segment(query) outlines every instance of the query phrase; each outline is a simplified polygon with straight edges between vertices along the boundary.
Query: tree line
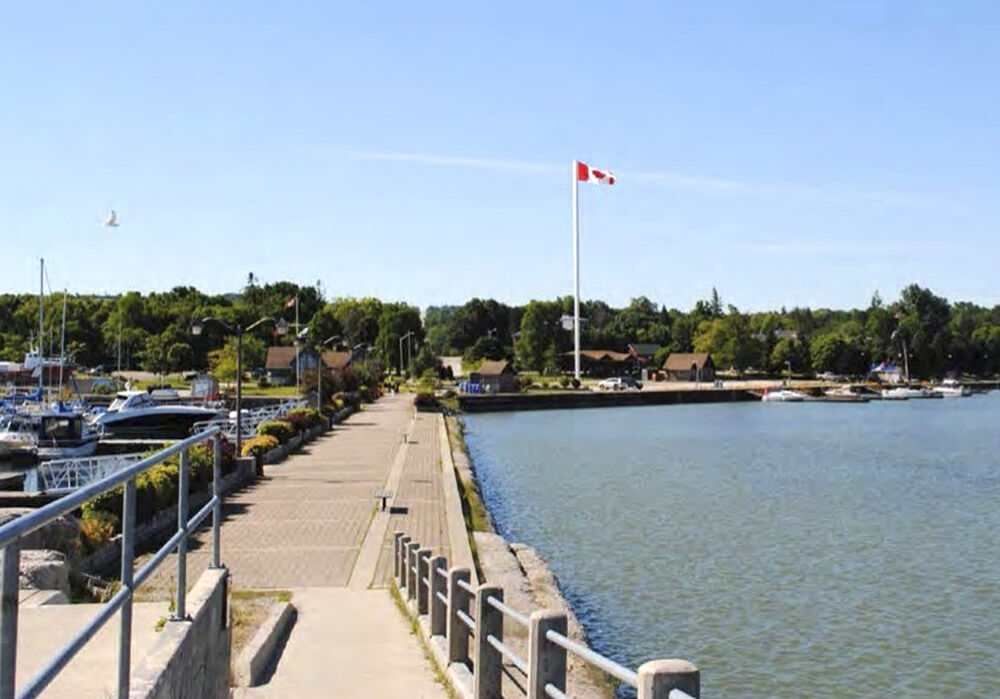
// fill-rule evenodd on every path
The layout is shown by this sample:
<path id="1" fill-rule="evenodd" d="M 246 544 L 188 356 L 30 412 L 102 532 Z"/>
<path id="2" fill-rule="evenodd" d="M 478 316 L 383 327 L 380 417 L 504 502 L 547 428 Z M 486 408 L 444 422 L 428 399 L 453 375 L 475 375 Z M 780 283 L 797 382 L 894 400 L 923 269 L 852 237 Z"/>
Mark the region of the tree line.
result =
<path id="1" fill-rule="evenodd" d="M 573 311 L 572 297 L 532 301 L 522 306 L 475 298 L 460 306 L 431 306 L 422 317 L 416 306 L 372 298 L 325 298 L 321 288 L 285 282 L 261 285 L 251 279 L 239 294 L 207 295 L 190 286 L 145 295 L 132 291 L 115 297 L 71 295 L 66 298 L 66 352 L 77 365 L 116 368 L 120 350 L 123 368 L 139 368 L 157 372 L 232 366 L 236 341 L 216 325 L 208 324 L 200 336 L 190 332 L 194 322 L 213 316 L 231 325 L 246 326 L 264 317 L 294 322 L 296 300 L 305 344 L 361 348 L 394 369 L 402 365 L 418 375 L 436 367 L 439 355 L 460 355 L 470 364 L 486 359 L 510 359 L 521 369 L 557 374 L 566 352 L 572 350 L 572 331 L 566 321 Z M 877 362 L 901 363 L 905 343 L 912 377 L 933 378 L 952 372 L 987 376 L 1000 372 L 1000 306 L 987 308 L 966 302 L 951 302 L 915 284 L 904 288 L 896 301 L 885 303 L 876 292 L 867 308 L 846 310 L 797 308 L 747 313 L 724 303 L 715 289 L 688 312 L 668 307 L 638 296 L 622 309 L 596 299 L 581 303 L 582 347 L 623 352 L 631 342 L 660 346 L 657 363 L 671 352 L 711 352 L 717 366 L 741 373 L 818 372 L 858 375 Z M 38 297 L 30 295 L 0 294 L 0 360 L 19 361 L 38 338 Z M 262 366 L 267 344 L 292 344 L 294 332 L 275 337 L 273 324 L 265 324 L 245 339 L 244 364 L 248 369 Z M 58 354 L 64 298 L 58 293 L 44 298 L 45 325 L 42 336 L 47 356 Z"/>

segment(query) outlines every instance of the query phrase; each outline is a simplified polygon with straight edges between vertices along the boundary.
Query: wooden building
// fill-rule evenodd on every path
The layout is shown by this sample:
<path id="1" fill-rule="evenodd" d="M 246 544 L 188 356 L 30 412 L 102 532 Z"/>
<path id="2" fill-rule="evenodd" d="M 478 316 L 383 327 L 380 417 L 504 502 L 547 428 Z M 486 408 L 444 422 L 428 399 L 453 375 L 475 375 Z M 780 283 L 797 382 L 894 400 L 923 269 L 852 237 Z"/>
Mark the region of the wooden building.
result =
<path id="1" fill-rule="evenodd" d="M 715 380 L 715 367 L 709 353 L 671 353 L 665 361 L 662 368 L 667 380 L 674 381 L 706 381 L 710 382 Z"/>

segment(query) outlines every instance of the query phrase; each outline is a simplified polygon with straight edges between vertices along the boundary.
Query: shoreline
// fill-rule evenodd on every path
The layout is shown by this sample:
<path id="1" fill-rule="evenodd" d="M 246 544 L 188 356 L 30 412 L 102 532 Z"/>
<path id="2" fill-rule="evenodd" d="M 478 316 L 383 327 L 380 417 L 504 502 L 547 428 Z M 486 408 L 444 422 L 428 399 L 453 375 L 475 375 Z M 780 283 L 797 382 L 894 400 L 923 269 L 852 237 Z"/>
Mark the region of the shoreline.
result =
<path id="1" fill-rule="evenodd" d="M 570 638 L 591 648 L 586 633 L 572 607 L 563 595 L 558 579 L 535 549 L 525 543 L 508 541 L 496 532 L 493 516 L 482 499 L 473 462 L 464 439 L 464 424 L 458 416 L 444 416 L 449 447 L 459 488 L 466 529 L 472 548 L 473 560 L 482 580 L 501 585 L 504 589 L 506 602 L 515 608 L 528 613 L 537 609 L 559 609 L 567 614 Z M 609 699 L 615 696 L 616 681 L 571 654 L 568 659 L 567 690 L 570 695 L 591 699 Z M 508 628 L 505 640 L 522 653 L 527 651 L 527 633 L 521 628 Z M 507 672 L 503 682 L 515 684 Z"/>

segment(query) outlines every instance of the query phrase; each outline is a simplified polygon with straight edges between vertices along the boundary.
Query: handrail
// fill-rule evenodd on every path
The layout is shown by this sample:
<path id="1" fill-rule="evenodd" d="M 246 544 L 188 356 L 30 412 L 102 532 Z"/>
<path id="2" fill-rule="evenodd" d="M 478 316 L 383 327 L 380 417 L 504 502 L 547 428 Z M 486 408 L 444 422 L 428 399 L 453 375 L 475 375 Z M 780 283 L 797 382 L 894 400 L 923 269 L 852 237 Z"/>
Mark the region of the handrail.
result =
<path id="1" fill-rule="evenodd" d="M 428 634 L 436 638 L 444 637 L 442 662 L 465 664 L 473 673 L 473 699 L 500 695 L 501 679 L 496 669 L 506 659 L 526 676 L 529 697 L 549 696 L 558 699 L 565 699 L 567 652 L 639 691 L 638 699 L 667 696 L 671 699 L 697 699 L 700 692 L 700 673 L 692 663 L 676 659 L 650 661 L 634 671 L 567 637 L 567 615 L 562 611 L 542 610 L 526 615 L 503 603 L 502 589 L 494 585 L 482 585 L 477 589 L 468 582 L 470 571 L 466 568 L 446 569 L 447 563 L 443 556 L 430 559 L 430 551 L 400 532 L 394 534 L 394 581 L 401 592 L 405 588 L 408 606 L 417 615 L 429 614 Z M 503 619 L 508 619 L 528 628 L 529 658 L 523 658 L 503 641 Z M 419 552 L 423 566 L 429 561 L 437 576 L 409 564 Z M 470 637 L 475 637 L 475 660 L 470 655 Z M 475 620 L 469 613 L 472 600 L 476 602 Z"/>
<path id="2" fill-rule="evenodd" d="M 555 631 L 549 629 L 546 633 L 546 638 L 557 645 L 601 669 L 634 688 L 638 687 L 638 674 L 620 664 L 610 660 L 601 655 Z"/>
<path id="3" fill-rule="evenodd" d="M 213 527 L 211 568 L 219 568 L 219 529 L 222 517 L 220 428 L 213 428 L 183 440 L 0 527 L 0 543 L 3 553 L 0 581 L 0 699 L 13 699 L 16 687 L 16 657 L 18 626 L 18 575 L 21 539 L 46 524 L 76 509 L 89 499 L 122 485 L 121 555 L 121 588 L 80 631 L 17 693 L 17 697 L 33 697 L 39 695 L 115 613 L 121 610 L 117 694 L 120 699 L 128 697 L 131 670 L 132 604 L 134 592 L 175 549 L 178 553 L 177 564 L 174 620 L 186 620 L 186 543 L 189 536 L 209 515 L 213 515 Z M 136 477 L 147 469 L 174 455 L 180 453 L 180 468 L 178 474 L 178 529 L 138 571 L 134 571 L 136 516 Z M 211 439 L 214 444 L 212 494 L 203 507 L 190 518 L 188 510 L 188 449 Z"/>

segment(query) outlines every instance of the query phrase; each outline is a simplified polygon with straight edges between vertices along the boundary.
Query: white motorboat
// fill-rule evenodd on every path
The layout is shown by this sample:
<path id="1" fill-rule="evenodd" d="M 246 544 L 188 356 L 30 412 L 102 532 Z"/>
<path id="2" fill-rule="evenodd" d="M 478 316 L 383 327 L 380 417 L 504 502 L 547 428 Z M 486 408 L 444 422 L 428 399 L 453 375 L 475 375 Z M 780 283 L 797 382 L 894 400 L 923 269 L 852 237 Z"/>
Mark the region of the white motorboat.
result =
<path id="1" fill-rule="evenodd" d="M 106 436 L 160 438 L 183 438 L 189 436 L 194 423 L 216 419 L 221 416 L 218 410 L 185 404 L 158 404 L 146 391 L 124 391 L 118 393 L 108 409 L 95 417 L 92 424 Z"/>
<path id="2" fill-rule="evenodd" d="M 954 397 L 966 397 L 971 395 L 972 391 L 969 387 L 961 385 L 955 378 L 944 379 L 941 384 L 932 388 L 932 392 L 947 398 Z"/>
<path id="3" fill-rule="evenodd" d="M 786 388 L 779 388 L 775 389 L 766 389 L 760 399 L 765 402 L 802 402 L 808 399 L 807 395 L 801 392 Z"/>
<path id="4" fill-rule="evenodd" d="M 928 389 L 921 387 L 899 386 L 898 387 L 883 389 L 881 392 L 882 398 L 886 400 L 898 400 L 921 399 L 934 397 L 933 393 Z"/>
<path id="5" fill-rule="evenodd" d="M 34 413 L 20 412 L 9 414 L 0 419 L 0 441 L 4 446 L 0 451 L 10 455 L 21 455 L 34 454 L 40 459 L 72 458 L 92 455 L 97 449 L 100 435 L 91 430 L 82 413 L 57 405 L 52 409 Z"/>

